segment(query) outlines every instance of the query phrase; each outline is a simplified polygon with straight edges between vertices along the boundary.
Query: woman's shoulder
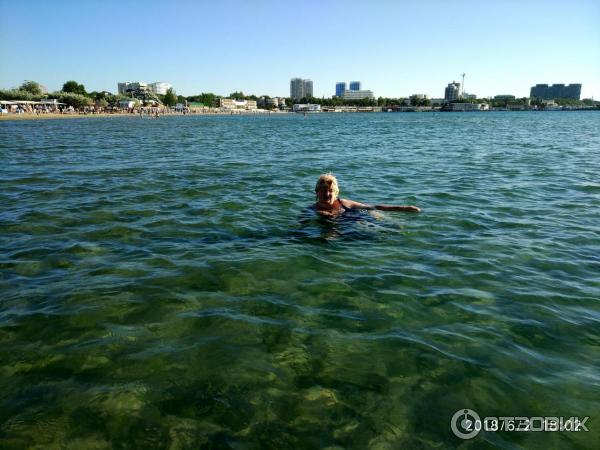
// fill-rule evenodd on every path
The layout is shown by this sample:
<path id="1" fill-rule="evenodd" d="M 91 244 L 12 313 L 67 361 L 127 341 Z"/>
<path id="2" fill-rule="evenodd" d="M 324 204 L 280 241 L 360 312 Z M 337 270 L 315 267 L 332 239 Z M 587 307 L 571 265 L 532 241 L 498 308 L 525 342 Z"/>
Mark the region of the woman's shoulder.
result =
<path id="1" fill-rule="evenodd" d="M 346 211 L 352 209 L 354 201 L 353 203 L 351 200 L 347 199 L 338 198 L 338 201 L 341 207 Z"/>
<path id="2" fill-rule="evenodd" d="M 345 207 L 353 207 L 357 202 L 354 201 L 350 199 L 344 198 L 338 198 L 339 201 L 341 205 L 342 205 Z"/>

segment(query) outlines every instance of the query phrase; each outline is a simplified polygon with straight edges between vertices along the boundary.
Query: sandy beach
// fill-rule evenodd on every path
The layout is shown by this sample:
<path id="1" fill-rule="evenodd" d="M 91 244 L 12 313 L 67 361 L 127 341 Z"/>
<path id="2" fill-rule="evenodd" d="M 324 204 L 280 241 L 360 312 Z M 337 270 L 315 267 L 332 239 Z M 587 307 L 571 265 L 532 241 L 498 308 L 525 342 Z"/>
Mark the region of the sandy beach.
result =
<path id="1" fill-rule="evenodd" d="M 13 113 L 0 115 L 0 121 L 23 120 L 65 119 L 112 117 L 125 117 L 140 118 L 140 113 L 100 113 L 78 114 L 65 114 L 51 113 L 37 114 L 27 113 L 15 114 Z M 228 111 L 216 111 L 189 112 L 185 114 L 179 113 L 172 113 L 160 114 L 159 117 L 166 116 L 180 116 L 182 117 L 192 115 L 208 115 L 206 116 L 221 115 L 225 116 L 234 115 L 260 115 L 289 114 L 286 112 L 281 112 L 277 111 L 267 112 L 239 111 L 232 112 Z M 144 113 L 143 118 L 155 118 Z"/>
<path id="2" fill-rule="evenodd" d="M 23 114 L 4 114 L 0 116 L 0 121 L 23 120 L 32 120 L 55 119 L 73 119 L 82 118 L 105 117 L 139 117 L 139 114 L 123 114 L 119 113 L 113 114 L 106 113 L 96 114 L 59 114 L 55 113 L 41 114 L 21 113 Z"/>

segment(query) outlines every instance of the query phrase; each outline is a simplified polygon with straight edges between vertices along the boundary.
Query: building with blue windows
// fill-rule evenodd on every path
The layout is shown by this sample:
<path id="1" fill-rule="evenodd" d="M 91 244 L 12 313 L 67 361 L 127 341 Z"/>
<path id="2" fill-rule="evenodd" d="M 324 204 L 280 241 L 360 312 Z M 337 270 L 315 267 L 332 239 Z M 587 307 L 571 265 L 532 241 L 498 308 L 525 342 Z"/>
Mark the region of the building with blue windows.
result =
<path id="1" fill-rule="evenodd" d="M 336 83 L 336 96 L 348 100 L 356 100 L 374 98 L 373 92 L 369 90 L 361 90 L 361 81 L 353 81 L 349 83 L 349 89 L 346 89 L 346 82 L 340 82 Z"/>
<path id="2" fill-rule="evenodd" d="M 342 97 L 344 93 L 345 90 L 346 92 L 346 82 L 338 82 L 337 84 L 336 82 L 335 96 L 338 97 Z"/>

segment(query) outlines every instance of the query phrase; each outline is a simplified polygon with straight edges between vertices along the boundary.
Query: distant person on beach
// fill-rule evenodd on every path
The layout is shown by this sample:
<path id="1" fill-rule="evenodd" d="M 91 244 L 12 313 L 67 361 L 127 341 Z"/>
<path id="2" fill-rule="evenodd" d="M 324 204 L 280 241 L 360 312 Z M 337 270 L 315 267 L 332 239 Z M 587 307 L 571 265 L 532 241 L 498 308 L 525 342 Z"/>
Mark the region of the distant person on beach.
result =
<path id="1" fill-rule="evenodd" d="M 351 210 L 369 210 L 392 211 L 421 212 L 420 208 L 410 205 L 371 205 L 362 203 L 347 199 L 338 199 L 339 189 L 336 177 L 331 174 L 322 174 L 319 178 L 316 184 L 315 191 L 317 200 L 314 206 L 315 211 L 323 215 L 336 215 Z"/>

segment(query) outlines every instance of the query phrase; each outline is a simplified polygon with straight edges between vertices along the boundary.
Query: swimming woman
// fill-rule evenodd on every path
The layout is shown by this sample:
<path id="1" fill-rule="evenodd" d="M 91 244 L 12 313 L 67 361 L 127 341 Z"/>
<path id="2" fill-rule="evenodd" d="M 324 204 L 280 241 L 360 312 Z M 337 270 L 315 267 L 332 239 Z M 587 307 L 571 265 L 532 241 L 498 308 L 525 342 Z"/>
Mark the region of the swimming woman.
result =
<path id="1" fill-rule="evenodd" d="M 319 214 L 326 215 L 336 215 L 351 210 L 371 210 L 392 211 L 421 212 L 420 208 L 410 205 L 371 205 L 362 203 L 347 199 L 338 199 L 339 189 L 336 177 L 331 174 L 324 174 L 319 177 L 315 188 L 316 198 L 316 202 L 313 207 Z"/>

